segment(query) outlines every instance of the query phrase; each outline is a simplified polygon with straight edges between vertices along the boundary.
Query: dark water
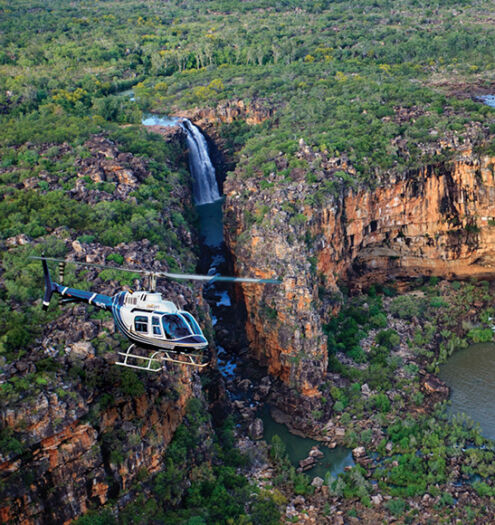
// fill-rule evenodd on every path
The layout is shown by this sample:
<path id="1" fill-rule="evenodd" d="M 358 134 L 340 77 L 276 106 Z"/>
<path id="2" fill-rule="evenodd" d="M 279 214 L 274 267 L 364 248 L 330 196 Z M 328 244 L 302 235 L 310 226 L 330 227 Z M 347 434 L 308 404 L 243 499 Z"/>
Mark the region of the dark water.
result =
<path id="1" fill-rule="evenodd" d="M 223 240 L 223 216 L 222 207 L 224 198 L 222 198 L 214 202 L 197 206 L 196 208 L 199 215 L 200 229 L 200 233 L 204 240 L 203 241 L 206 246 L 213 248 L 218 248 L 222 246 Z"/>
<path id="2" fill-rule="evenodd" d="M 495 107 L 495 95 L 484 95 L 477 97 L 477 98 L 485 104 L 491 107 Z"/>
<path id="3" fill-rule="evenodd" d="M 330 449 L 324 446 L 319 442 L 309 438 L 304 438 L 290 433 L 286 426 L 275 421 L 270 414 L 269 408 L 265 405 L 260 416 L 263 421 L 264 427 L 264 439 L 269 445 L 274 435 L 278 435 L 285 445 L 289 458 L 294 466 L 299 467 L 299 461 L 308 457 L 309 451 L 313 446 L 317 446 L 324 455 L 324 457 L 318 460 L 316 466 L 304 472 L 311 477 L 318 476 L 325 479 L 326 473 L 330 472 L 335 478 L 339 473 L 343 472 L 345 467 L 354 465 L 351 450 L 344 447 L 339 446 L 334 449 Z"/>
<path id="4" fill-rule="evenodd" d="M 484 436 L 495 440 L 495 343 L 479 343 L 458 351 L 441 367 L 439 376 L 451 389 L 451 398 L 452 405 L 449 410 L 452 414 L 459 413 L 464 413 L 480 425 Z"/>

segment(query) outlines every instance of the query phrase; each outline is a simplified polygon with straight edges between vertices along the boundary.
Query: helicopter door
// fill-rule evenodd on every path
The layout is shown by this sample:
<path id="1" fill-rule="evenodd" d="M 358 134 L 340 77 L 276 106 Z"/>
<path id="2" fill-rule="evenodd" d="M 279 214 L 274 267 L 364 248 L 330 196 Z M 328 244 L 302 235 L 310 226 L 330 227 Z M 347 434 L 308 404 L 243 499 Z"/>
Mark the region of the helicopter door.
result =
<path id="1" fill-rule="evenodd" d="M 148 317 L 146 316 L 139 315 L 135 317 L 134 322 L 135 331 L 137 332 L 144 333 L 148 333 Z"/>
<path id="2" fill-rule="evenodd" d="M 152 319 L 152 327 L 153 335 L 162 336 L 161 326 L 160 325 L 160 321 L 159 317 L 153 316 Z"/>

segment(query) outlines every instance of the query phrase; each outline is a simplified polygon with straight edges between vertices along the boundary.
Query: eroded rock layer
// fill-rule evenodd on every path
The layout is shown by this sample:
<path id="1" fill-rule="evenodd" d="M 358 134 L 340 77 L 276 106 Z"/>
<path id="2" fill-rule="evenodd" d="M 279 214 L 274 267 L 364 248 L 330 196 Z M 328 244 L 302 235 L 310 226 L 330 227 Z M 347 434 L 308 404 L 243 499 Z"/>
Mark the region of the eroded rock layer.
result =
<path id="1" fill-rule="evenodd" d="M 420 275 L 435 275 L 448 278 L 491 277 L 494 271 L 495 257 L 495 196 L 494 159 L 488 156 L 476 156 L 469 148 L 459 153 L 454 161 L 431 166 L 378 183 L 374 190 L 363 186 L 346 189 L 339 175 L 350 170 L 343 162 L 326 159 L 301 142 L 299 155 L 311 167 L 317 163 L 318 170 L 309 183 L 306 170 L 292 170 L 289 184 L 274 171 L 267 179 L 245 178 L 240 169 L 225 182 L 227 239 L 238 272 L 283 278 L 283 285 L 276 287 L 267 287 L 262 291 L 246 285 L 242 289 L 247 311 L 247 330 L 253 353 L 276 376 L 305 395 L 317 395 L 327 367 L 327 352 L 323 324 L 339 305 L 338 279 L 354 289 L 395 278 L 409 278 Z M 275 161 L 278 169 L 286 168 L 286 160 L 281 156 Z"/>
<path id="2" fill-rule="evenodd" d="M 123 393 L 117 378 L 114 388 L 106 391 L 108 407 L 103 408 L 101 399 L 94 403 L 94 399 L 99 393 L 98 388 L 88 389 L 83 383 L 73 382 L 70 389 L 59 386 L 57 391 L 42 394 L 30 400 L 24 400 L 1 411 L 1 424 L 24 439 L 22 455 L 0 456 L 0 469 L 2 484 L 0 516 L 2 522 L 31 523 L 63 523 L 95 506 L 103 504 L 128 489 L 139 474 L 151 474 L 163 468 L 162 456 L 176 429 L 183 419 L 187 401 L 192 395 L 192 379 L 188 371 L 184 371 L 179 378 L 164 374 L 147 381 L 146 392 L 135 396 Z M 112 373 L 108 364 L 95 359 L 93 371 L 107 377 Z"/>

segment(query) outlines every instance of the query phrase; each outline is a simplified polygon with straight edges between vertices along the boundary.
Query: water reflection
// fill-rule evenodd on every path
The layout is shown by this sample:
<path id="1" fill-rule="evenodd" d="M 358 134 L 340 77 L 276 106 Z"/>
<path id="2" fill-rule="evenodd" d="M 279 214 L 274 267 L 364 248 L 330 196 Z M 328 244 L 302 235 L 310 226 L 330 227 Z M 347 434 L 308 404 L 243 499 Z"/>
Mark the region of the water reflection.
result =
<path id="1" fill-rule="evenodd" d="M 339 446 L 334 449 L 330 449 L 317 441 L 309 438 L 305 438 L 292 434 L 285 425 L 276 422 L 270 414 L 269 407 L 265 405 L 260 416 L 263 421 L 264 427 L 264 439 L 269 445 L 274 435 L 278 435 L 284 443 L 290 460 L 293 465 L 299 467 L 299 461 L 306 458 L 313 446 L 317 446 L 325 456 L 318 460 L 314 468 L 304 472 L 311 477 L 318 476 L 325 479 L 326 473 L 330 472 L 334 477 L 343 472 L 345 467 L 354 465 L 351 450 L 347 448 Z"/>

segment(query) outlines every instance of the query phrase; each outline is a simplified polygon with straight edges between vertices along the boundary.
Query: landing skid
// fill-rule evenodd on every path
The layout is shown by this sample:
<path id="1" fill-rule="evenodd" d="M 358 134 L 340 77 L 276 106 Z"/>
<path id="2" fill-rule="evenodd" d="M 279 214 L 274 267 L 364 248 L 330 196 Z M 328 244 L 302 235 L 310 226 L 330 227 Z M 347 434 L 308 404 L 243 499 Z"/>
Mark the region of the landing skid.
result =
<path id="1" fill-rule="evenodd" d="M 155 351 L 149 356 L 138 355 L 132 352 L 137 348 L 135 344 L 131 344 L 125 352 L 117 352 L 122 359 L 116 362 L 116 365 L 152 372 L 158 372 L 162 370 L 166 363 L 172 363 L 202 368 L 206 367 L 209 363 L 206 355 L 194 353 L 185 353 L 162 349 Z"/>

